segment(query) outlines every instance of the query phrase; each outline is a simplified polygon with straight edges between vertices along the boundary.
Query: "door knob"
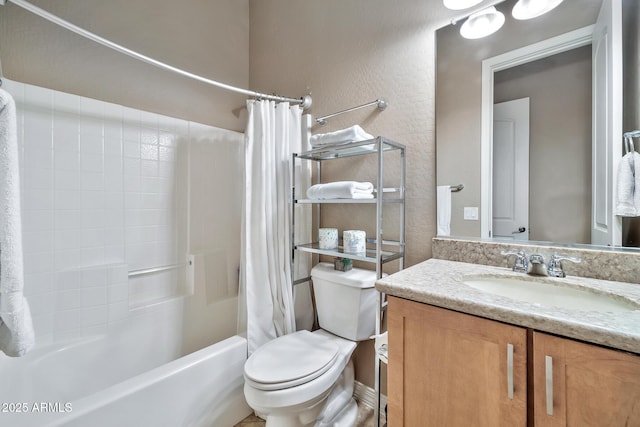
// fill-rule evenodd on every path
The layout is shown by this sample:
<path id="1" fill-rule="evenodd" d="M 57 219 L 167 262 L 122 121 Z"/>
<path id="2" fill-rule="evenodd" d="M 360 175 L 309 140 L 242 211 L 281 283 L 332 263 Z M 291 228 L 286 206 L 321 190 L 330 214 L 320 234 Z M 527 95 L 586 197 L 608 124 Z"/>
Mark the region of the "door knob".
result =
<path id="1" fill-rule="evenodd" d="M 512 234 L 524 233 L 526 230 L 526 228 L 524 227 L 519 227 L 517 231 L 513 231 Z"/>

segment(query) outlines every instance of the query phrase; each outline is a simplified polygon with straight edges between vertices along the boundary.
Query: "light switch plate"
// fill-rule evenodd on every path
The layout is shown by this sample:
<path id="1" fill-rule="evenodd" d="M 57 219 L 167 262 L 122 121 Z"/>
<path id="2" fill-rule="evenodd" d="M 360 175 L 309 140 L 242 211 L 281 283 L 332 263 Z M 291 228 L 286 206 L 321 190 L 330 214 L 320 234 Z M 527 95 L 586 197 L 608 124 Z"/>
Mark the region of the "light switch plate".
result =
<path id="1" fill-rule="evenodd" d="M 464 220 L 478 220 L 478 207 L 464 207 Z"/>

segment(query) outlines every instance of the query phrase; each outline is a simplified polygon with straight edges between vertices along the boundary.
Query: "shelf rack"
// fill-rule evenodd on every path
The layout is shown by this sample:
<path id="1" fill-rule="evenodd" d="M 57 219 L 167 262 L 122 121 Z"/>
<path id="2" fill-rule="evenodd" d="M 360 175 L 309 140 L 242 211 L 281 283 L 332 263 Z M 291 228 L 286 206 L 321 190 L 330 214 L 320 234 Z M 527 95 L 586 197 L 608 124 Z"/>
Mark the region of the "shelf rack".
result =
<path id="1" fill-rule="evenodd" d="M 298 154 L 293 154 L 291 167 L 295 169 L 296 162 L 302 160 L 315 161 L 317 166 L 316 181 L 321 184 L 321 164 L 326 161 L 357 156 L 377 156 L 377 172 L 373 199 L 333 199 L 323 200 L 296 198 L 295 175 L 292 182 L 291 225 L 291 245 L 292 249 L 291 260 L 293 273 L 293 263 L 296 251 L 328 256 L 346 258 L 367 263 L 375 264 L 376 278 L 382 278 L 382 265 L 398 259 L 400 270 L 404 268 L 405 232 L 405 189 L 406 169 L 405 146 L 381 136 L 368 140 L 318 148 Z M 376 237 L 367 239 L 367 249 L 365 254 L 345 253 L 341 245 L 335 250 L 320 249 L 317 242 L 303 243 L 296 244 L 293 225 L 296 204 L 314 204 L 317 209 L 318 227 L 320 227 L 321 209 L 322 205 L 337 204 L 367 204 L 376 206 Z M 383 240 L 383 212 L 386 204 L 399 204 L 399 240 Z M 387 188 L 383 187 L 385 153 L 394 152 L 399 153 L 400 171 L 398 187 Z M 380 358 L 376 355 L 374 363 L 375 375 L 375 389 L 376 399 L 374 411 L 376 426 L 379 426 L 380 392 Z M 376 315 L 375 334 L 381 334 L 383 314 L 386 307 L 386 294 L 379 293 Z M 309 281 L 311 277 L 299 278 L 292 277 L 294 285 Z"/>

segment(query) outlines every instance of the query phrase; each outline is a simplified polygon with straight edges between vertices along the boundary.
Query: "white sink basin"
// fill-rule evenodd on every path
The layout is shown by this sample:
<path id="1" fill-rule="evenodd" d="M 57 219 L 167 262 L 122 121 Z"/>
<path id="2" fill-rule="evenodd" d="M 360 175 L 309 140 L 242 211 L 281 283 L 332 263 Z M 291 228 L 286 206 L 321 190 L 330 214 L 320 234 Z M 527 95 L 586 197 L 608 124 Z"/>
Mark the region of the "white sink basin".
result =
<path id="1" fill-rule="evenodd" d="M 608 312 L 628 312 L 640 309 L 640 305 L 623 297 L 585 288 L 576 287 L 559 282 L 553 283 L 548 279 L 537 278 L 526 276 L 522 278 L 467 276 L 462 282 L 473 288 L 486 292 L 520 301 L 556 307 L 589 311 Z"/>

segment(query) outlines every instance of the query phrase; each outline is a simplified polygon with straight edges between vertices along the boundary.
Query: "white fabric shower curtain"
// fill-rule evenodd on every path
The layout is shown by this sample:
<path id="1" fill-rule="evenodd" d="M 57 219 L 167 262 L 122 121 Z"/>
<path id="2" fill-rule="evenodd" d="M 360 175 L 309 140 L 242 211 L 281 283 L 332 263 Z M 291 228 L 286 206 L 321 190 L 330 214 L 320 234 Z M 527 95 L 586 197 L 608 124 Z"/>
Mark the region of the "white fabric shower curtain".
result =
<path id="1" fill-rule="evenodd" d="M 248 119 L 245 135 L 245 174 L 243 208 L 239 316 L 239 331 L 246 330 L 249 354 L 268 341 L 296 330 L 293 293 L 291 280 L 290 209 L 291 174 L 290 167 L 291 154 L 302 149 L 302 132 L 301 127 L 302 109 L 298 106 L 291 106 L 287 103 L 276 103 L 272 101 L 252 101 L 247 101 Z"/>

